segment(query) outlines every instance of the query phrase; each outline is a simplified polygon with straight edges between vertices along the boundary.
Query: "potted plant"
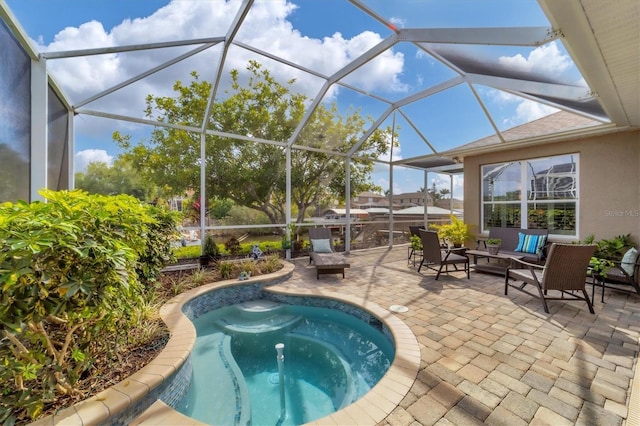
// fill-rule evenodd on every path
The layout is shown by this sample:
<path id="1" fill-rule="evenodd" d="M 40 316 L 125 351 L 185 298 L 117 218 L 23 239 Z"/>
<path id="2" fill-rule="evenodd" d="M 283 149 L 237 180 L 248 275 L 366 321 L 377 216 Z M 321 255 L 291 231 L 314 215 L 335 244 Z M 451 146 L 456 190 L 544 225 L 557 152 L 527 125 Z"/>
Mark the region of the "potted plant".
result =
<path id="1" fill-rule="evenodd" d="M 456 247 L 462 247 L 466 241 L 472 238 L 473 234 L 471 233 L 469 225 L 455 216 L 451 214 L 451 223 L 440 225 L 432 224 L 429 228 L 436 230 L 440 239 L 446 241 L 451 246 Z"/>
<path id="2" fill-rule="evenodd" d="M 497 238 L 490 238 L 486 240 L 486 246 L 487 250 L 490 254 L 494 255 L 498 254 L 500 247 L 501 243 L 501 239 Z"/>
<path id="3" fill-rule="evenodd" d="M 203 251 L 202 255 L 200 257 L 200 266 L 207 266 L 210 262 L 219 259 L 219 248 L 212 235 L 206 235 L 204 242 Z"/>

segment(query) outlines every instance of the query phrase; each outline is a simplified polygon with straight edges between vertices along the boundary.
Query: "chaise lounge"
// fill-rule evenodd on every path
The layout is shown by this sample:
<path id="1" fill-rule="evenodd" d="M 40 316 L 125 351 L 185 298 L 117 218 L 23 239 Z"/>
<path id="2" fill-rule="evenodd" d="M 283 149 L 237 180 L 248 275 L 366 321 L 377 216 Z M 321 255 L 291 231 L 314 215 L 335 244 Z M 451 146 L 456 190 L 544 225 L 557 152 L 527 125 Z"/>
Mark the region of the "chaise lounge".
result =
<path id="1" fill-rule="evenodd" d="M 344 269 L 350 267 L 349 261 L 343 254 L 335 252 L 332 247 L 331 232 L 330 228 L 309 228 L 310 248 L 310 264 L 312 260 L 315 265 L 317 278 L 322 274 L 342 274 L 343 279 L 345 276 Z"/>

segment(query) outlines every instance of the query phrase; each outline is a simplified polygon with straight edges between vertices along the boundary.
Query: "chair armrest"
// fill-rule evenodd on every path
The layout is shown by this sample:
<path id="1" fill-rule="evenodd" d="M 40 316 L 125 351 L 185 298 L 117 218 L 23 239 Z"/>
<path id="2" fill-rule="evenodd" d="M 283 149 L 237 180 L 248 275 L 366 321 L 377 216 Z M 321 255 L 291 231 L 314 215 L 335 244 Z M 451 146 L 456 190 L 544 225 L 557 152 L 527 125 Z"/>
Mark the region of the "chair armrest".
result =
<path id="1" fill-rule="evenodd" d="M 637 275 L 640 271 L 640 259 L 634 263 L 628 262 L 624 262 L 625 264 L 629 265 L 633 265 L 634 271 L 634 276 L 629 275 L 627 271 L 621 267 L 623 262 L 621 260 L 607 260 L 612 264 L 619 270 L 623 273 L 626 278 L 630 280 L 635 276 L 637 280 Z M 606 277 L 606 267 L 601 274 L 602 276 Z"/>
<path id="2" fill-rule="evenodd" d="M 543 269 L 546 267 L 543 265 L 541 265 L 523 261 L 523 260 L 518 259 L 511 257 L 513 258 L 509 258 L 514 262 L 516 262 L 522 265 L 528 266 L 530 270 L 531 269 L 534 268 L 539 269 Z M 514 268 L 509 268 L 512 269 Z"/>
<path id="3" fill-rule="evenodd" d="M 451 248 L 447 248 L 446 251 L 448 252 L 459 253 L 463 255 L 465 254 L 465 252 L 469 249 L 466 247 L 460 247 L 456 248 L 455 247 Z"/>

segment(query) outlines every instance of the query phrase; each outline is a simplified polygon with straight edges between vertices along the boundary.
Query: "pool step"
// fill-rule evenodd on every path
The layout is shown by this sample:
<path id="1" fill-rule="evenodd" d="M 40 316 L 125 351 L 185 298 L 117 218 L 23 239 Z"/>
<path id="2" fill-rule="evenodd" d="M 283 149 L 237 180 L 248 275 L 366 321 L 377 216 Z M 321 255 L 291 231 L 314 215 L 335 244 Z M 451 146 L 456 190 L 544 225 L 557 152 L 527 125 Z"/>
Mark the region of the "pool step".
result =
<path id="1" fill-rule="evenodd" d="M 193 378 L 189 392 L 214 395 L 207 407 L 202 407 L 202 411 L 188 412 L 191 416 L 209 424 L 247 425 L 251 423 L 251 409 L 248 389 L 244 377 L 231 352 L 230 344 L 231 338 L 221 333 L 215 333 L 197 338 L 199 339 L 197 351 L 205 352 L 208 356 L 192 358 L 194 372 L 197 371 L 198 376 Z M 214 388 L 228 390 L 224 392 L 212 392 Z M 181 411 L 185 410 L 189 411 L 189 407 L 181 407 Z"/>
<path id="2" fill-rule="evenodd" d="M 234 309 L 226 313 L 223 317 L 216 320 L 215 324 L 227 331 L 239 334 L 254 334 L 269 333 L 283 330 L 287 330 L 297 325 L 303 318 L 299 315 L 288 314 L 280 312 L 286 306 L 276 302 L 261 300 L 254 300 L 241 303 L 233 306 Z"/>

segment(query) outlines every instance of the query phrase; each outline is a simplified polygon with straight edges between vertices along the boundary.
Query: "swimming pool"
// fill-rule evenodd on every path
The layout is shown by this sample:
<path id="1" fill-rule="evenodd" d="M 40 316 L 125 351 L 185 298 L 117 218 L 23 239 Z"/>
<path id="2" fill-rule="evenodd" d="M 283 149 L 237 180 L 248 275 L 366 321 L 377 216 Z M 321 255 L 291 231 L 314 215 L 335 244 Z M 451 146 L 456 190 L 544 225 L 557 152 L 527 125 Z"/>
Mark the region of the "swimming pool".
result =
<path id="1" fill-rule="evenodd" d="M 192 319 L 198 335 L 191 357 L 193 372 L 191 384 L 185 397 L 177 404 L 176 409 L 188 416 L 209 424 L 269 424 L 292 425 L 305 423 L 323 417 L 347 406 L 368 392 L 384 375 L 395 355 L 392 340 L 380 321 L 352 306 L 316 298 L 296 298 L 302 304 L 291 304 L 291 298 L 277 301 L 262 298 L 242 302 L 209 311 Z M 284 343 L 283 373 L 285 404 L 281 406 L 276 344 Z"/>

